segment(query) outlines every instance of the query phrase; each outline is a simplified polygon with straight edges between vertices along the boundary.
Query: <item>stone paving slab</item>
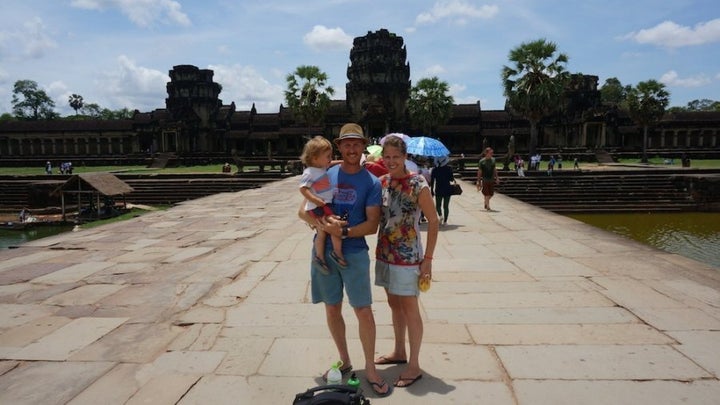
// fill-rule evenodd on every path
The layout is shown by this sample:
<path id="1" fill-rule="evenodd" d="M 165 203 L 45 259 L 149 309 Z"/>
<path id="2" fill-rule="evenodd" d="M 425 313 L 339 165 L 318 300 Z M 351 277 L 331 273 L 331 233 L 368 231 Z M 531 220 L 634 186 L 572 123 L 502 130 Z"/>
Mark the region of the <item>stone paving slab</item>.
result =
<path id="1" fill-rule="evenodd" d="M 295 177 L 259 188 L 201 198 L 125 221 L 37 240 L 0 253 L 0 403 L 152 404 L 290 404 L 297 393 L 321 383 L 320 375 L 337 358 L 321 306 L 309 303 L 309 268 L 312 231 L 295 216 L 300 202 Z M 422 353 L 423 380 L 408 389 L 398 389 L 388 398 L 377 398 L 364 379 L 357 321 L 350 306 L 343 306 L 351 359 L 372 404 L 554 404 L 717 403 L 719 391 L 720 270 L 674 254 L 669 254 L 500 195 L 493 198 L 494 212 L 485 212 L 477 192 L 452 198 L 450 224 L 441 228 L 435 256 L 433 288 L 419 298 L 425 326 Z M 392 321 L 384 290 L 373 286 L 377 354 L 389 352 L 393 345 Z M 399 377 L 403 366 L 378 367 L 387 382 Z M 367 238 L 372 253 L 376 239 Z"/>
<path id="2" fill-rule="evenodd" d="M 512 379 L 520 379 L 611 380 L 678 380 L 687 381 L 712 377 L 709 373 L 668 345 L 580 345 L 526 346 L 519 345 L 498 347 L 495 349 Z"/>
<path id="3" fill-rule="evenodd" d="M 32 280 L 33 283 L 44 284 L 60 284 L 77 282 L 94 273 L 102 270 L 114 264 L 113 263 L 107 262 L 88 262 L 86 263 L 79 263 L 36 278 Z"/>
<path id="4" fill-rule="evenodd" d="M 9 329 L 7 332 L 0 334 L 0 347 L 22 347 L 29 342 L 33 342 L 53 332 L 71 322 L 73 320 L 67 317 L 49 316 L 48 317 L 40 318 L 22 325 L 16 328 Z"/>
<path id="5" fill-rule="evenodd" d="M 72 321 L 67 324 L 32 343 L 24 347 L 13 355 L 13 358 L 19 360 L 50 360 L 59 361 L 66 360 L 72 353 L 76 352 L 100 338 L 125 322 L 128 318 L 80 318 Z"/>
<path id="6" fill-rule="evenodd" d="M 130 405 L 157 404 L 176 404 L 185 394 L 201 377 L 201 375 L 181 374 L 164 374 L 151 379 L 142 386 L 125 404 Z"/>
<path id="7" fill-rule="evenodd" d="M 515 390 L 519 404 L 550 405 L 605 405 L 609 404 L 620 405 L 632 405 L 643 404 L 666 405 L 688 404 L 699 405 L 716 405 L 720 396 L 720 384 L 717 380 L 713 381 L 694 381 L 690 383 L 679 381 L 569 381 L 547 380 L 521 380 L 515 383 Z"/>
<path id="8" fill-rule="evenodd" d="M 636 318 L 631 313 L 624 309 L 615 307 L 602 307 L 600 308 L 494 308 L 482 309 L 464 308 L 460 310 L 454 309 L 436 309 L 432 308 L 426 309 L 428 320 L 445 321 L 453 323 L 474 324 L 589 324 L 622 323 L 637 322 Z"/>
<path id="9" fill-rule="evenodd" d="M 113 363 L 103 362 L 41 362 L 22 362 L 14 369 L 2 375 L 0 379 L 0 403 L 18 405 L 33 405 L 38 404 L 59 405 L 64 404 L 79 394 L 94 381 L 106 373 L 113 367 Z"/>
<path id="10" fill-rule="evenodd" d="M 667 333 L 672 337 L 676 339 L 680 344 L 676 346 L 676 349 L 694 361 L 699 365 L 716 376 L 720 375 L 720 331 L 714 330 L 712 331 L 677 331 Z"/>
<path id="11" fill-rule="evenodd" d="M 626 345 L 639 344 L 644 345 L 653 344 L 664 345 L 676 343 L 674 339 L 647 325 L 641 324 L 572 324 L 538 325 L 519 324 L 515 325 L 505 324 L 492 324 L 488 325 L 467 325 L 474 341 L 478 344 L 497 345 L 526 345 L 573 344 L 596 345 L 622 344 Z"/>
<path id="12" fill-rule="evenodd" d="M 612 307 L 616 304 L 599 293 L 593 292 L 524 292 L 469 293 L 461 294 L 427 294 L 423 301 L 426 308 L 459 309 L 466 308 L 470 309 L 485 308 L 544 308 L 567 307 L 571 308 L 588 307 Z"/>

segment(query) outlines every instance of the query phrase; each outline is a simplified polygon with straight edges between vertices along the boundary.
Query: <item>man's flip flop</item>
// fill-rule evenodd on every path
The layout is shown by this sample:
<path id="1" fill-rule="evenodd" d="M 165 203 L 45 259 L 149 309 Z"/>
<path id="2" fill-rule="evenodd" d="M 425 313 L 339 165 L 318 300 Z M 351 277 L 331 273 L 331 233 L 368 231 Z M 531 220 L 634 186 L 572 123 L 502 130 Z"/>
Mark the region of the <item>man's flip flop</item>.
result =
<path id="1" fill-rule="evenodd" d="M 387 365 L 402 364 L 406 364 L 408 360 L 402 359 L 392 359 L 383 355 L 376 359 L 374 363 L 377 365 Z"/>
<path id="2" fill-rule="evenodd" d="M 424 375 L 420 374 L 419 375 L 413 378 L 407 377 L 405 378 L 400 376 L 396 382 L 395 380 L 394 386 L 397 387 L 401 388 L 405 388 L 409 387 L 422 378 L 423 376 Z"/>
<path id="3" fill-rule="evenodd" d="M 374 393 L 379 397 L 385 397 L 391 394 L 392 392 L 392 386 L 388 385 L 386 381 L 382 380 L 380 381 L 382 382 L 373 382 L 369 380 L 366 380 L 371 386 Z M 378 389 L 382 389 L 383 387 L 387 387 L 387 391 L 383 393 L 384 392 L 379 392 Z"/>

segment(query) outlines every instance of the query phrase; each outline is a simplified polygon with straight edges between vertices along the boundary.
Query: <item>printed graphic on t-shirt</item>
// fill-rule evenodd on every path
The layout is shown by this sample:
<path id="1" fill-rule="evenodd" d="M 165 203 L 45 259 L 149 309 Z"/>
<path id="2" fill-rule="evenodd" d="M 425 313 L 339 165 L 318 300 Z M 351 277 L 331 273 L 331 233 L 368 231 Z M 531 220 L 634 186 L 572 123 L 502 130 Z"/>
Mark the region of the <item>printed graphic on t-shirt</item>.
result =
<path id="1" fill-rule="evenodd" d="M 312 189 L 318 194 L 326 191 L 331 189 L 331 185 L 329 177 L 329 176 L 326 174 L 316 180 L 312 185 Z"/>
<path id="2" fill-rule="evenodd" d="M 334 203 L 341 204 L 354 205 L 358 198 L 356 190 L 350 185 L 346 184 L 338 184 L 337 191 L 334 199 Z"/>

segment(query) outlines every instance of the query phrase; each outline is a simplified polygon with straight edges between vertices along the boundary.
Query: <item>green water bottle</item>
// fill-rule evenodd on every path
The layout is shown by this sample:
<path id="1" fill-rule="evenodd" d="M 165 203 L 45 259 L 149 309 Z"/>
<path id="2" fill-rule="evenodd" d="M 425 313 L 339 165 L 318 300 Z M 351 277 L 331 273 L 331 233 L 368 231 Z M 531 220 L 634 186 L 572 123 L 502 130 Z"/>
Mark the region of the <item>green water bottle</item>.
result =
<path id="1" fill-rule="evenodd" d="M 353 372 L 347 382 L 347 385 L 352 387 L 357 388 L 360 386 L 360 381 L 357 377 L 355 373 L 356 372 Z"/>

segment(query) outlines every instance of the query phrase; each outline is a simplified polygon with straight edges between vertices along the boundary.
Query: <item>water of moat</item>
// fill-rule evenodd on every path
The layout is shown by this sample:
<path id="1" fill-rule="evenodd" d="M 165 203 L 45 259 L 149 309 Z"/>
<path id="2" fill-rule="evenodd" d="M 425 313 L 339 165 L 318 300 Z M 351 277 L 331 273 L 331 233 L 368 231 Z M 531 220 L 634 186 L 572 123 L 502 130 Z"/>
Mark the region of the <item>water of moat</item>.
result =
<path id="1" fill-rule="evenodd" d="M 720 270 L 720 213 L 693 212 L 689 213 L 636 213 L 614 214 L 568 214 L 568 216 L 586 223 L 661 249 L 665 251 L 682 255 L 712 265 Z"/>
<path id="2" fill-rule="evenodd" d="M 568 216 L 594 226 L 625 236 L 666 251 L 679 254 L 714 266 L 720 270 L 720 213 L 706 213 L 694 212 L 692 213 L 638 213 L 616 214 L 568 214 Z M 0 249 L 17 246 L 29 241 L 72 230 L 72 226 L 42 226 L 23 230 L 0 230 Z"/>

